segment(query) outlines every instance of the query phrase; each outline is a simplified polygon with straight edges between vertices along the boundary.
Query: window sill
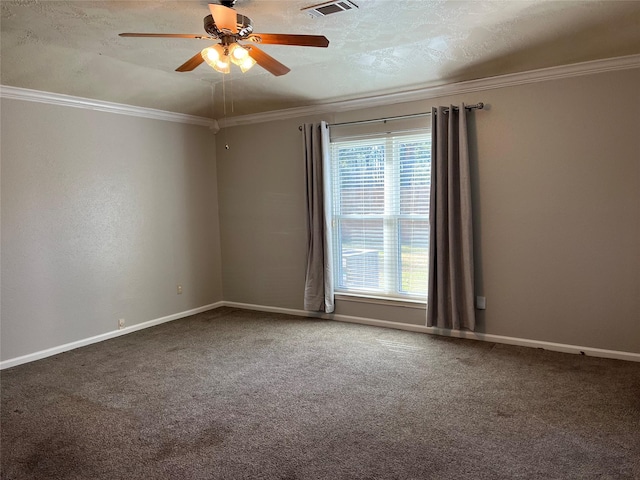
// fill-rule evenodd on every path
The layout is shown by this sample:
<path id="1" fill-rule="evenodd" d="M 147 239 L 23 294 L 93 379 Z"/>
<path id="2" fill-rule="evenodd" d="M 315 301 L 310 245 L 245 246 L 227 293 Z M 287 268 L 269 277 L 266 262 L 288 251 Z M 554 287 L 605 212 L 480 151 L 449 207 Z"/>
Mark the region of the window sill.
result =
<path id="1" fill-rule="evenodd" d="M 337 300 L 361 303 L 376 304 L 397 307 L 420 309 L 424 310 L 426 307 L 426 300 L 396 299 L 385 297 L 379 297 L 368 295 L 361 295 L 350 293 L 335 292 L 335 299 Z"/>

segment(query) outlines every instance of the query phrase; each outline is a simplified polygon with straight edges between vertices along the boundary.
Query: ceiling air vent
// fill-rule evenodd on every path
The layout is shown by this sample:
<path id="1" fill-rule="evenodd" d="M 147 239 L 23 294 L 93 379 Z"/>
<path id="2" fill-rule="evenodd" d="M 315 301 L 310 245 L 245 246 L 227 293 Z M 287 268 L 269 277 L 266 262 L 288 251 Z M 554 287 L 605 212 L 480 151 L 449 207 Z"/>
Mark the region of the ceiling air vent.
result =
<path id="1" fill-rule="evenodd" d="M 336 0 L 315 5 L 301 9 L 313 17 L 324 17 L 333 14 L 359 8 L 356 4 L 349 0 Z"/>

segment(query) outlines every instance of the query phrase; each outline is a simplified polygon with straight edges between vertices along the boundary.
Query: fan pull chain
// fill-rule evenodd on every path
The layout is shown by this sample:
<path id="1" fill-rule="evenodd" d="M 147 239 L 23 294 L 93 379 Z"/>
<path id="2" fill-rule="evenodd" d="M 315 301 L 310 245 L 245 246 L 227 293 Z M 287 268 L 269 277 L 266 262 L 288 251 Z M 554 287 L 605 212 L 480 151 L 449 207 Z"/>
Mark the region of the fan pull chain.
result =
<path id="1" fill-rule="evenodd" d="M 225 80 L 225 76 L 224 74 L 222 78 L 223 94 L 223 115 L 226 125 L 226 93 Z M 227 130 L 225 127 L 224 131 L 225 141 L 225 149 L 228 150 L 230 149 L 227 139 Z"/>
<path id="2" fill-rule="evenodd" d="M 233 115 L 234 111 L 234 95 L 233 82 L 233 78 L 231 78 L 230 90 L 231 104 L 231 112 Z M 231 70 L 230 75 L 233 76 L 233 71 L 232 72 Z"/>
<path id="3" fill-rule="evenodd" d="M 214 119 L 215 119 L 215 106 L 214 87 L 215 89 L 214 85 L 213 80 L 210 85 L 211 99 L 211 118 Z"/>
<path id="4" fill-rule="evenodd" d="M 226 121 L 226 94 L 225 79 L 225 75 L 222 76 L 223 96 L 223 115 Z"/>

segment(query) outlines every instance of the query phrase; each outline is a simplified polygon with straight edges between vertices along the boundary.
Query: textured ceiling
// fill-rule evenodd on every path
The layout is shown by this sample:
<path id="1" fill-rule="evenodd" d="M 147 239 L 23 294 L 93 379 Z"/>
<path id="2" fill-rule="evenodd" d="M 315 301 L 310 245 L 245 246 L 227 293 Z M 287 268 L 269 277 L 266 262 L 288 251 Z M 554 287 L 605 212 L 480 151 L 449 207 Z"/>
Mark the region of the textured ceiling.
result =
<path id="1" fill-rule="evenodd" d="M 533 0 L 460 1 L 438 0 L 354 0 L 360 9 L 314 19 L 300 10 L 320 0 L 237 0 L 236 11 L 251 18 L 256 33 L 324 34 L 331 42 L 327 49 L 264 44 L 261 48 L 293 70 L 285 76 L 275 77 L 257 66 L 244 75 L 236 67 L 226 76 L 203 64 L 192 72 L 178 73 L 173 70 L 211 42 L 193 39 L 120 38 L 120 32 L 186 33 L 203 34 L 203 17 L 208 14 L 207 1 L 106 1 L 0 0 L 1 84 L 214 118 L 228 117 L 406 90 L 566 64 L 640 53 L 640 1 L 555 1 Z"/>

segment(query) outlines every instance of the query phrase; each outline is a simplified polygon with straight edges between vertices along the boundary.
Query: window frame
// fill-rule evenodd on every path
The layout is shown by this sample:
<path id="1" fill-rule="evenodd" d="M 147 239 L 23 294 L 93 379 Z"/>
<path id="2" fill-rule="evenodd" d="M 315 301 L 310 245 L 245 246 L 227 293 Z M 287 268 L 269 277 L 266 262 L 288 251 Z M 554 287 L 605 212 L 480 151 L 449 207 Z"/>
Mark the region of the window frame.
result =
<path id="1" fill-rule="evenodd" d="M 428 231 L 429 218 L 428 203 L 430 194 L 431 134 L 430 129 L 423 128 L 419 131 L 387 132 L 370 135 L 332 139 L 330 145 L 331 196 L 334 201 L 330 211 L 332 228 L 331 237 L 333 251 L 335 292 L 337 297 L 343 297 L 359 301 L 379 303 L 391 302 L 419 308 L 426 304 L 428 283 L 428 267 L 425 267 L 425 293 L 412 293 L 403 291 L 402 244 L 400 233 L 402 220 L 426 222 L 426 260 L 428 265 L 429 250 Z M 384 145 L 384 209 L 382 213 L 356 215 L 343 213 L 340 209 L 340 203 L 334 200 L 339 197 L 337 184 L 340 178 L 337 153 L 340 148 L 363 145 Z M 341 230 L 345 220 L 357 220 L 358 218 L 370 220 L 382 220 L 383 246 L 382 288 L 375 289 L 344 286 L 343 241 Z M 425 170 L 427 193 L 427 212 L 421 214 L 401 212 L 402 185 L 400 171 L 402 146 L 412 142 L 424 144 L 428 166 Z"/>

